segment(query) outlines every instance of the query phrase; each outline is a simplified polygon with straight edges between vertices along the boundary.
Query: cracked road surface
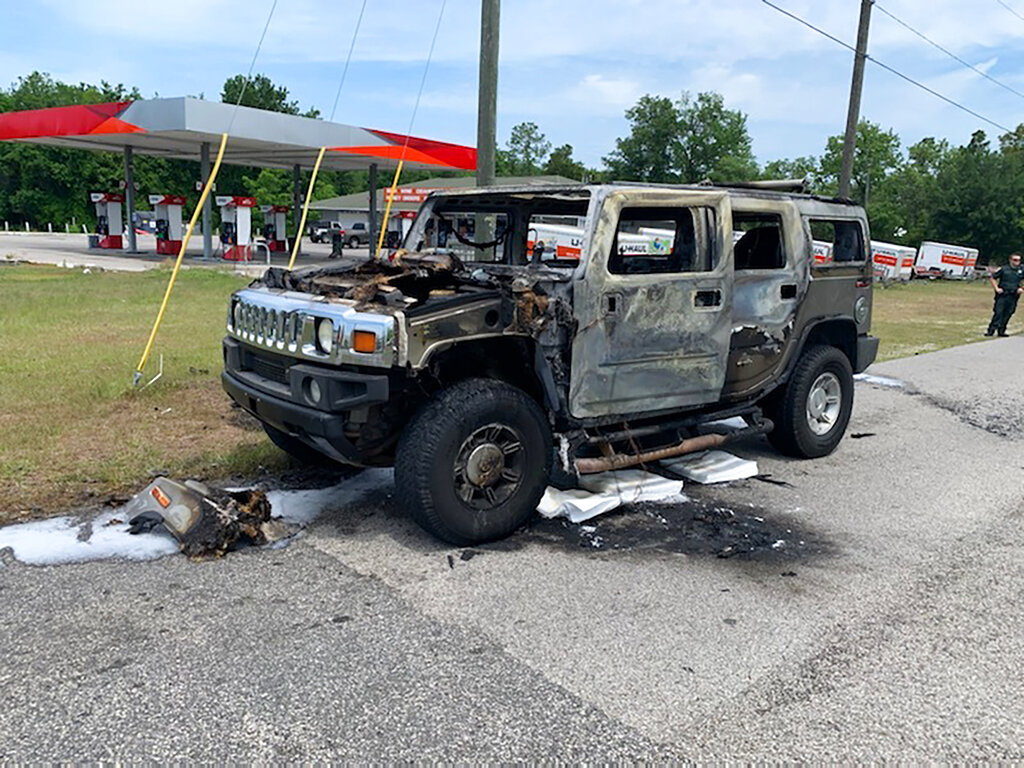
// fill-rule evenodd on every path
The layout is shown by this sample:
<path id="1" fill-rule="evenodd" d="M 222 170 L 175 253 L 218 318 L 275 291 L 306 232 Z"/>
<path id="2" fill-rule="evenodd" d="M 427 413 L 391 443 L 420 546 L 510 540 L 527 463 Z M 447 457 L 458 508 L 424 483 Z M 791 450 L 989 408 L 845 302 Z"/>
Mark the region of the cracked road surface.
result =
<path id="1" fill-rule="evenodd" d="M 1019 422 L 1024 338 L 1013 337 L 875 366 L 871 372 L 908 381 L 911 393 L 858 382 L 850 438 L 829 458 L 807 462 L 782 459 L 759 438 L 735 447 L 783 485 L 747 480 L 724 487 L 684 488 L 693 500 L 683 505 L 630 507 L 594 521 L 593 533 L 539 522 L 506 542 L 467 550 L 445 547 L 396 514 L 386 487 L 324 514 L 308 532 L 283 550 L 249 549 L 199 565 L 176 556 L 140 563 L 110 561 L 48 567 L 0 566 L 0 760 L 538 760 L 738 759 L 743 760 L 1024 760 L 1024 452 L 1019 432 L 981 427 Z M 721 558 L 718 540 L 699 546 L 700 536 L 741 536 L 756 531 L 757 552 Z"/>

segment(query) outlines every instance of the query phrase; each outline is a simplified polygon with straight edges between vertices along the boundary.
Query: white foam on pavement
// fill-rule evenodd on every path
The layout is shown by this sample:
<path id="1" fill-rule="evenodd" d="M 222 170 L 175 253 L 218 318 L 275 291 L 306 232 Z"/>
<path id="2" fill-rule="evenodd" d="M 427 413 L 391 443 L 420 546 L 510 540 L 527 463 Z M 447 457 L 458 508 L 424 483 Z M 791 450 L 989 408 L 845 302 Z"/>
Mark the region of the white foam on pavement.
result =
<path id="1" fill-rule="evenodd" d="M 703 484 L 710 484 L 735 481 L 752 477 L 759 474 L 757 462 L 741 458 L 725 451 L 717 450 L 711 450 L 664 460 L 660 462 L 663 467 L 692 481 Z"/>
<path id="2" fill-rule="evenodd" d="M 163 526 L 156 526 L 151 531 L 134 535 L 128 533 L 128 521 L 120 509 L 102 513 L 94 518 L 85 520 L 66 516 L 0 527 L 0 550 L 10 546 L 17 561 L 32 565 L 50 565 L 108 559 L 149 560 L 179 552 L 178 543 Z M 331 487 L 320 489 L 308 489 L 267 492 L 273 516 L 300 527 L 308 527 L 325 509 L 340 509 L 359 501 L 369 493 L 390 486 L 394 480 L 392 470 L 368 469 Z"/>
<path id="3" fill-rule="evenodd" d="M 853 376 L 855 380 L 878 386 L 892 388 L 903 388 L 907 385 L 903 381 L 893 378 L 864 373 L 860 373 Z"/>
<path id="4" fill-rule="evenodd" d="M 538 512 L 546 518 L 565 517 L 574 523 L 579 523 L 613 510 L 624 504 L 646 501 L 662 501 L 668 499 L 683 501 L 687 498 L 681 494 L 683 481 L 669 479 L 645 471 L 632 469 L 582 476 L 579 482 L 582 488 L 563 491 L 548 487 L 538 506 Z"/>

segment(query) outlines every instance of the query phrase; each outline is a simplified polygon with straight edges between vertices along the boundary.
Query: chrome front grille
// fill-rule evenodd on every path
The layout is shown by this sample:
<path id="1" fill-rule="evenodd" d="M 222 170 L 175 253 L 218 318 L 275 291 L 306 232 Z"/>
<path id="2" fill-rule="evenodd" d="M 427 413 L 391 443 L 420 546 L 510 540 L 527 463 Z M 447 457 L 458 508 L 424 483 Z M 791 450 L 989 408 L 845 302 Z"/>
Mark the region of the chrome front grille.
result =
<path id="1" fill-rule="evenodd" d="M 389 315 L 358 311 L 350 304 L 325 299 L 298 292 L 282 292 L 259 288 L 247 288 L 236 292 L 232 298 L 228 315 L 227 330 L 230 336 L 250 346 L 290 357 L 337 364 L 347 363 L 389 368 L 397 361 L 396 326 L 395 318 Z M 352 349 L 352 335 L 356 330 L 373 332 L 379 341 L 375 352 L 361 353 Z M 317 340 L 317 326 L 329 320 L 333 332 L 331 345 L 323 346 Z"/>
<path id="2" fill-rule="evenodd" d="M 303 341 L 303 330 L 308 316 L 304 311 L 298 310 L 291 311 L 275 309 L 239 301 L 236 305 L 233 331 L 238 339 L 260 346 L 292 352 L 297 352 Z"/>

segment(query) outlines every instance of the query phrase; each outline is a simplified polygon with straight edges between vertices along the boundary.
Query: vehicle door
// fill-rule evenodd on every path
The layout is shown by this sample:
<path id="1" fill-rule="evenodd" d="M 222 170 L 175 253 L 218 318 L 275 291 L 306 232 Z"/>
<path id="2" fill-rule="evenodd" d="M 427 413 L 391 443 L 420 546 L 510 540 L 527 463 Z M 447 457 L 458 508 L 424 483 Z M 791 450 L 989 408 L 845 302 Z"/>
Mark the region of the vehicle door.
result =
<path id="1" fill-rule="evenodd" d="M 808 250 L 799 211 L 793 202 L 780 200 L 767 200 L 754 197 L 732 199 L 733 259 L 735 278 L 733 289 L 732 332 L 725 395 L 741 397 L 762 388 L 771 377 L 777 375 L 791 340 L 797 313 L 807 289 L 810 262 L 816 257 Z M 833 239 L 818 241 L 830 258 L 822 264 L 831 263 Z"/>
<path id="2" fill-rule="evenodd" d="M 730 337 L 733 275 L 730 249 L 731 213 L 728 194 L 718 191 L 650 189 L 610 191 L 599 204 L 601 210 L 592 230 L 588 261 L 574 289 L 574 311 L 578 329 L 573 342 L 570 385 L 570 410 L 575 417 L 586 418 L 677 409 L 717 401 L 724 385 Z"/>

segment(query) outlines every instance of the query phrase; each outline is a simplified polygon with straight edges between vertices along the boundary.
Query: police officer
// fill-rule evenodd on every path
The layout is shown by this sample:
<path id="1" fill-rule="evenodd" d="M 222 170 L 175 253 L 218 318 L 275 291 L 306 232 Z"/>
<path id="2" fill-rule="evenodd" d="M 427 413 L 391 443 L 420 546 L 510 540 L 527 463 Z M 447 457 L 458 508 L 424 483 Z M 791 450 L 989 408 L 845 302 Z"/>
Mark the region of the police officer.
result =
<path id="1" fill-rule="evenodd" d="M 1014 252 L 1009 259 L 1009 264 L 1002 267 L 990 276 L 990 281 L 995 292 L 993 315 L 985 335 L 991 337 L 996 331 L 1000 337 L 1007 336 L 1006 330 L 1008 322 L 1014 313 L 1020 296 L 1024 291 L 1024 268 L 1020 254 Z"/>

